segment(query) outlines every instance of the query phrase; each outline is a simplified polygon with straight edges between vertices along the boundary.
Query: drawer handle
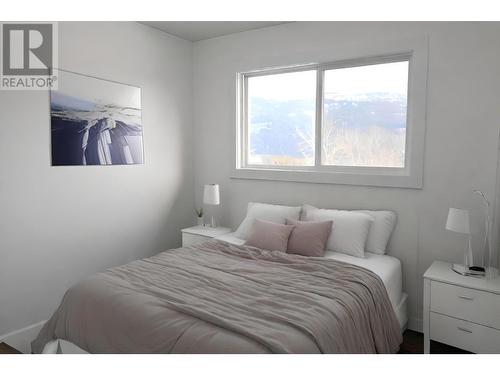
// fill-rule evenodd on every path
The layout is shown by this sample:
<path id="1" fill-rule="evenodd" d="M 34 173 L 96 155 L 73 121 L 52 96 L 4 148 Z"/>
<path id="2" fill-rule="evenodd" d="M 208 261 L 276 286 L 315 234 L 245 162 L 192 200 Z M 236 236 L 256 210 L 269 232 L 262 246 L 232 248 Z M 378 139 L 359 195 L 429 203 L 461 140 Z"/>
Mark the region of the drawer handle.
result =
<path id="1" fill-rule="evenodd" d="M 471 301 L 474 299 L 471 297 L 463 295 L 459 295 L 458 297 L 465 300 Z"/>
<path id="2" fill-rule="evenodd" d="M 459 327 L 457 327 L 458 330 L 468 333 L 472 333 L 472 331 L 465 328 Z"/>

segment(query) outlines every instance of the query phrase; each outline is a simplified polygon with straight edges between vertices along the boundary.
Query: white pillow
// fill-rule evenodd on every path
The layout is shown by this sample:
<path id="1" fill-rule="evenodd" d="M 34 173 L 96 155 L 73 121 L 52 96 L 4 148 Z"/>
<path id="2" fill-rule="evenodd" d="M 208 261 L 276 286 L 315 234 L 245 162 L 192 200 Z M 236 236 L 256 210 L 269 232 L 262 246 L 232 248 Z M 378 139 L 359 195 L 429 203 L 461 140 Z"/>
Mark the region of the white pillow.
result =
<path id="1" fill-rule="evenodd" d="M 308 204 L 304 204 L 302 207 L 301 213 L 300 220 L 304 221 L 308 220 L 307 217 L 309 212 L 314 210 L 318 210 L 320 209 L 316 207 Z"/>
<path id="2" fill-rule="evenodd" d="M 366 251 L 378 254 L 385 254 L 389 240 L 394 230 L 397 221 L 397 217 L 396 213 L 392 211 L 382 210 L 378 211 L 374 210 L 355 210 L 351 212 L 358 212 L 370 215 L 374 220 L 374 221 L 370 228 L 365 249 Z M 309 212 L 315 210 L 320 210 L 316 207 L 311 205 L 305 204 L 302 208 L 301 220 L 309 220 L 307 219 Z"/>
<path id="3" fill-rule="evenodd" d="M 381 255 L 385 254 L 388 243 L 396 225 L 397 219 L 396 213 L 392 211 L 381 211 L 359 210 L 354 211 L 355 212 L 365 213 L 371 216 L 375 220 L 371 226 L 366 245 L 366 251 Z"/>
<path id="4" fill-rule="evenodd" d="M 285 224 L 286 218 L 289 218 L 294 220 L 298 220 L 300 215 L 301 210 L 301 206 L 295 207 L 250 202 L 248 203 L 247 214 L 245 218 L 240 225 L 234 234 L 237 237 L 246 240 L 248 239 L 254 220 L 257 219 L 269 221 L 281 224 Z"/>
<path id="5" fill-rule="evenodd" d="M 353 256 L 363 258 L 368 235 L 373 219 L 370 215 L 364 213 L 339 210 L 332 210 L 318 209 L 316 210 L 311 210 L 307 212 L 307 220 L 312 221 L 318 221 L 333 220 L 332 231 L 326 246 L 327 250 L 331 250 Z"/>

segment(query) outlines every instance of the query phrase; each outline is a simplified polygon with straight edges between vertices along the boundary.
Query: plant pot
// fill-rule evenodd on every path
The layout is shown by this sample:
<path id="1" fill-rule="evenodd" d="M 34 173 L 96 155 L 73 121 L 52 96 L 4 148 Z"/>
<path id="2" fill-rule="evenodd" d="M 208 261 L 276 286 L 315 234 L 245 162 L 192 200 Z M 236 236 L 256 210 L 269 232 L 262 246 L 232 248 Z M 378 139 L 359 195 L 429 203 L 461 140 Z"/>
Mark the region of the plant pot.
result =
<path id="1" fill-rule="evenodd" d="M 204 217 L 197 217 L 197 225 L 199 226 L 203 226 L 204 224 Z"/>

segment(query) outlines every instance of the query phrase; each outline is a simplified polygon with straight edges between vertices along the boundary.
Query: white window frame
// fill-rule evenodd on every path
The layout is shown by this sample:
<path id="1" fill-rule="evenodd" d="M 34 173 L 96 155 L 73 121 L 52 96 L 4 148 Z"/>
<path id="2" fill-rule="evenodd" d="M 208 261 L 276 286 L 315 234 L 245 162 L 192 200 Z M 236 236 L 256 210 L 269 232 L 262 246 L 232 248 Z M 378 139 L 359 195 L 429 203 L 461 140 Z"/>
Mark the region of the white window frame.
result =
<path id="1" fill-rule="evenodd" d="M 302 65 L 243 72 L 237 74 L 237 117 L 236 140 L 236 163 L 231 178 L 256 179 L 301 182 L 359 185 L 412 188 L 423 188 L 423 169 L 426 111 L 427 69 L 427 43 L 421 43 L 411 49 L 367 57 L 344 59 L 327 63 L 307 64 Z M 405 166 L 401 168 L 341 166 L 321 165 L 321 131 L 323 111 L 323 77 L 326 70 L 394 62 L 409 61 L 406 133 Z M 308 70 L 316 70 L 317 77 L 315 134 L 315 166 L 275 166 L 250 164 L 246 163 L 248 141 L 247 136 L 247 84 L 248 78 L 252 77 Z"/>

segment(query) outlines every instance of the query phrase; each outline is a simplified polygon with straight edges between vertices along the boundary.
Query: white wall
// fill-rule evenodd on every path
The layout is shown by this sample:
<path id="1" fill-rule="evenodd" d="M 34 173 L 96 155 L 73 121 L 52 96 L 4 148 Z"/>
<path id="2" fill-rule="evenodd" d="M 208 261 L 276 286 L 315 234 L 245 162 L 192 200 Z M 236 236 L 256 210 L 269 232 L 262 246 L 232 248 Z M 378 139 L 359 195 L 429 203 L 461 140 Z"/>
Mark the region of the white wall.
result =
<path id="1" fill-rule="evenodd" d="M 121 264 L 180 245 L 179 229 L 193 222 L 192 93 L 192 44 L 140 24 L 124 23 L 59 23 L 59 60 L 60 68 L 142 87 L 145 165 L 101 167 L 50 167 L 50 134 L 49 97 L 47 92 L 0 91 L 0 337 L 4 334 L 48 318 L 56 308 L 66 289 L 83 277 L 109 266 Z"/>
<path id="2" fill-rule="evenodd" d="M 219 212 L 222 223 L 236 227 L 243 217 L 247 201 L 264 201 L 288 204 L 310 203 L 326 207 L 351 208 L 388 208 L 399 212 L 399 224 L 392 240 L 390 253 L 403 261 L 405 290 L 410 293 L 410 316 L 418 319 L 421 315 L 421 276 L 433 259 L 460 261 L 462 245 L 460 236 L 444 231 L 448 207 L 477 207 L 480 202 L 470 194 L 472 188 L 483 189 L 490 197 L 494 195 L 499 121 L 498 90 L 500 86 L 499 23 L 293 23 L 200 42 L 193 44 L 136 23 L 61 23 L 60 30 L 60 68 L 142 87 L 145 164 L 138 166 L 90 167 L 50 167 L 49 97 L 47 92 L 0 92 L 0 337 L 4 334 L 48 318 L 58 304 L 65 290 L 84 276 L 105 268 L 149 255 L 180 244 L 179 229 L 193 222 L 193 195 L 200 202 L 202 184 L 209 182 L 221 183 L 222 203 Z M 355 44 L 415 37 L 429 36 L 430 44 L 424 189 L 420 190 L 244 180 L 229 179 L 233 162 L 236 72 L 265 67 L 331 60 Z"/>
<path id="3" fill-rule="evenodd" d="M 325 207 L 340 208 L 385 208 L 395 210 L 399 216 L 399 224 L 392 240 L 390 253 L 403 261 L 404 287 L 409 294 L 409 315 L 415 320 L 421 318 L 422 298 L 422 274 L 434 259 L 460 261 L 463 245 L 461 236 L 444 230 L 448 207 L 478 207 L 480 202 L 470 194 L 473 188 L 483 189 L 490 197 L 494 196 L 500 109 L 498 102 L 500 82 L 500 46 L 498 42 L 500 23 L 293 23 L 194 43 L 194 132 L 196 140 L 195 171 L 196 196 L 199 204 L 202 184 L 209 182 L 221 183 L 222 204 L 219 214 L 223 223 L 235 227 L 243 218 L 247 201 L 262 201 L 296 205 L 305 202 Z M 229 179 L 233 161 L 235 113 L 236 72 L 261 68 L 333 60 L 354 44 L 380 43 L 387 40 L 429 36 L 429 59 L 426 145 L 423 190 L 418 190 Z"/>

